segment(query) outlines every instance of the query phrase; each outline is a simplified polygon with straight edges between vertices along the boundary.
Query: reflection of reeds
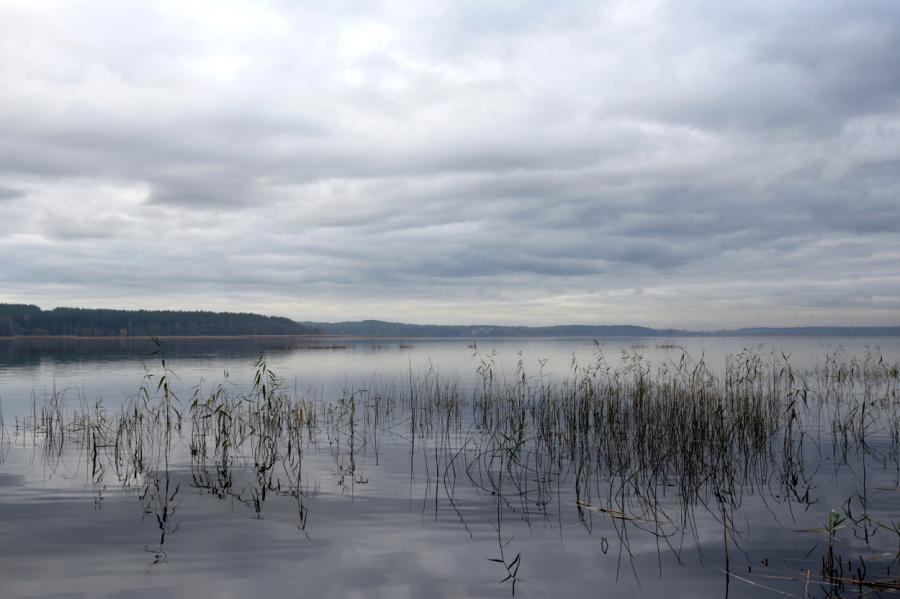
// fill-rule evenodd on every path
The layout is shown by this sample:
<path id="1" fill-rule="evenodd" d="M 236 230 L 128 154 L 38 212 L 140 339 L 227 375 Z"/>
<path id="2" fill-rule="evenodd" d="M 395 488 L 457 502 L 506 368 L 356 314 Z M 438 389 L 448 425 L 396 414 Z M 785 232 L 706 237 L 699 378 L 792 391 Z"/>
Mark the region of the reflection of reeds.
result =
<path id="1" fill-rule="evenodd" d="M 791 506 L 808 507 L 814 503 L 812 479 L 821 454 L 844 463 L 862 455 L 863 488 L 831 522 L 822 556 L 822 581 L 890 589 L 897 579 L 871 576 L 861 564 L 849 577 L 835 548 L 838 528 L 848 527 L 867 543 L 874 530 L 900 537 L 897 525 L 882 523 L 868 513 L 864 456 L 875 455 L 879 463 L 899 463 L 898 369 L 873 352 L 860 359 L 831 355 L 814 368 L 797 373 L 785 355 L 747 351 L 728 357 L 723 372 L 716 373 L 687 354 L 654 367 L 637 352 L 624 352 L 616 365 L 600 354 L 586 366 L 573 362 L 567 378 L 556 381 L 540 372 L 528 374 L 521 359 L 511 375 L 500 376 L 495 354 L 483 354 L 472 346 L 479 381 L 468 389 L 431 366 L 396 385 L 374 385 L 348 391 L 335 401 L 292 395 L 260 355 L 249 394 L 235 393 L 227 377 L 206 394 L 197 387 L 185 417 L 193 486 L 217 498 L 237 500 L 261 518 L 270 496 L 290 497 L 297 502 L 297 527 L 307 530 L 310 501 L 319 488 L 302 474 L 306 448 L 326 446 L 333 459 L 336 481 L 350 492 L 368 481 L 360 456 L 371 451 L 378 460 L 380 439 L 386 431 L 409 443 L 411 481 L 417 468 L 425 467 L 426 500 L 445 503 L 468 531 L 469 523 L 458 503 L 457 489 L 462 483 L 492 502 L 499 554 L 506 580 L 515 590 L 523 551 L 513 551 L 503 525 L 510 515 L 526 524 L 572 511 L 588 531 L 601 521 L 612 527 L 619 544 L 619 563 L 634 566 L 630 539 L 636 534 L 652 534 L 660 551 L 669 550 L 679 561 L 685 535 L 696 535 L 698 511 L 715 519 L 722 528 L 722 558 L 729 581 L 743 532 L 733 521 L 745 494 L 754 493 Z M 62 393 L 54 393 L 43 403 L 34 402 L 26 427 L 46 448 L 44 456 L 60 455 L 67 445 L 87 448 L 95 474 L 110 465 L 123 485 L 139 489 L 146 512 L 155 514 L 161 532 L 156 558 L 164 560 L 166 537 L 178 527 L 172 522 L 179 487 L 169 480 L 168 458 L 174 442 L 183 438 L 181 405 L 168 383 L 174 375 L 162 359 L 160 371 L 147 373 L 138 394 L 113 415 L 99 403 L 66 412 Z M 878 435 L 887 445 L 875 451 L 868 441 Z"/>

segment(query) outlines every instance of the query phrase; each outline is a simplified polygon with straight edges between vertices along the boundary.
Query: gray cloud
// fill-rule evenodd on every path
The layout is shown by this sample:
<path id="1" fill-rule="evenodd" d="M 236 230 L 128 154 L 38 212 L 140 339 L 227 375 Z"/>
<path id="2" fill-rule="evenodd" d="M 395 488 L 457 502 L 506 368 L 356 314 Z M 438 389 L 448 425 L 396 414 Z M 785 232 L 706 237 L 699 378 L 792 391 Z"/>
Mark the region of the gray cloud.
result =
<path id="1" fill-rule="evenodd" d="M 302 319 L 368 317 L 437 322 L 611 322 L 708 327 L 766 324 L 882 324 L 898 322 L 900 235 L 900 73 L 900 8 L 893 2 L 714 3 L 706 2 L 523 3 L 327 4 L 190 2 L 169 6 L 95 0 L 85 3 L 20 3 L 0 7 L 0 213 L 0 300 L 127 306 L 209 307 L 279 312 Z"/>
<path id="2" fill-rule="evenodd" d="M 23 197 L 25 194 L 25 192 L 11 187 L 0 186 L 0 201 L 4 201 L 11 200 Z"/>

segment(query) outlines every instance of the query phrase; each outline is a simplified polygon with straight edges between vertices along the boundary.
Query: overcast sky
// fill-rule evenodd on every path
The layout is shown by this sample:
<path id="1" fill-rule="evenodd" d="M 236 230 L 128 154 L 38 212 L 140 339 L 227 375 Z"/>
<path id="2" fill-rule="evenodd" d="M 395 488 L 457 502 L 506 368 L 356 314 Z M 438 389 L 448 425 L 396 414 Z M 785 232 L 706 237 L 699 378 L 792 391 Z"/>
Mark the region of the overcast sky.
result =
<path id="1" fill-rule="evenodd" d="M 526 324 L 617 323 L 704 328 L 751 325 L 900 324 L 900 1 L 846 1 L 500 2 L 184 1 L 165 2 L 0 0 L 0 301 L 97 307 L 247 310 L 317 320 L 375 318 L 413 322 Z"/>

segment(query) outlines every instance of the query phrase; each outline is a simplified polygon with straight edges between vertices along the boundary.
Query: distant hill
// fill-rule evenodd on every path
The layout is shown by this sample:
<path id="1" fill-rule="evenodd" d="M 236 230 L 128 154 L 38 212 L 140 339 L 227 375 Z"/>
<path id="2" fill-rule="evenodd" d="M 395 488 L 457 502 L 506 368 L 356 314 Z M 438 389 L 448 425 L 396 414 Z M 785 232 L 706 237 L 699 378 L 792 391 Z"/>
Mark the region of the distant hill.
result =
<path id="1" fill-rule="evenodd" d="M 740 336 L 850 337 L 900 336 L 900 327 L 765 327 L 710 331 L 695 331 L 675 329 L 660 329 L 631 325 L 562 325 L 538 327 L 490 325 L 420 325 L 371 320 L 332 323 L 316 322 L 304 322 L 303 324 L 326 335 L 374 337 L 448 337 L 471 338 L 498 337 L 613 337 Z"/>
<path id="2" fill-rule="evenodd" d="M 840 336 L 847 337 L 900 336 L 900 327 L 788 327 L 784 328 L 768 327 L 758 327 L 756 328 L 744 328 L 715 332 L 709 334 L 728 336 L 789 336 L 812 337 L 829 337 Z"/>
<path id="3" fill-rule="evenodd" d="M 882 327 L 765 327 L 703 332 L 673 329 L 659 329 L 630 325 L 563 325 L 538 327 L 491 325 L 423 325 L 371 320 L 328 323 L 307 321 L 299 322 L 287 318 L 247 313 L 222 313 L 203 311 L 162 311 L 89 309 L 61 307 L 46 311 L 34 305 L 20 304 L 0 304 L 0 337 L 9 336 L 67 335 L 76 336 L 230 336 L 253 335 L 320 335 L 358 337 L 486 338 L 491 337 L 639 337 L 714 336 L 876 337 L 900 336 L 900 326 Z"/>
<path id="4" fill-rule="evenodd" d="M 563 325 L 539 327 L 491 325 L 422 325 L 398 323 L 374 320 L 365 320 L 333 323 L 303 322 L 306 326 L 317 329 L 326 335 L 380 337 L 457 337 L 461 338 L 494 337 L 601 337 L 658 336 L 670 336 L 691 334 L 686 331 L 662 330 L 630 325 Z"/>
<path id="5" fill-rule="evenodd" d="M 318 332 L 288 318 L 244 313 L 221 313 L 202 311 L 166 311 L 87 309 L 62 307 L 45 311 L 37 306 L 22 304 L 0 304 L 0 336 L 14 336 L 67 335 L 88 337 L 107 336 L 215 336 L 260 335 L 293 335 L 312 334 Z"/>

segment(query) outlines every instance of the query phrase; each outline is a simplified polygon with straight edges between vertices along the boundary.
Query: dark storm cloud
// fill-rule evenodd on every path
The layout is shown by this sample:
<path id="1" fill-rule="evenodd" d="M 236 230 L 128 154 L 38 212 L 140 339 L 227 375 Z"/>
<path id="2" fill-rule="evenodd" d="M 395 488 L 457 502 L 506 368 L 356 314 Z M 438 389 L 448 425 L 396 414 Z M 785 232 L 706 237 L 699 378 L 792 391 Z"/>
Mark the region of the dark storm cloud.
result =
<path id="1" fill-rule="evenodd" d="M 898 319 L 900 232 L 900 8 L 895 2 L 783 2 L 437 3 L 412 6 L 383 3 L 115 3 L 97 0 L 83 4 L 6 3 L 0 10 L 0 236 L 2 300 L 133 306 L 146 305 L 254 309 L 305 318 L 377 317 L 419 321 L 626 322 L 683 326 L 894 322 Z"/>

